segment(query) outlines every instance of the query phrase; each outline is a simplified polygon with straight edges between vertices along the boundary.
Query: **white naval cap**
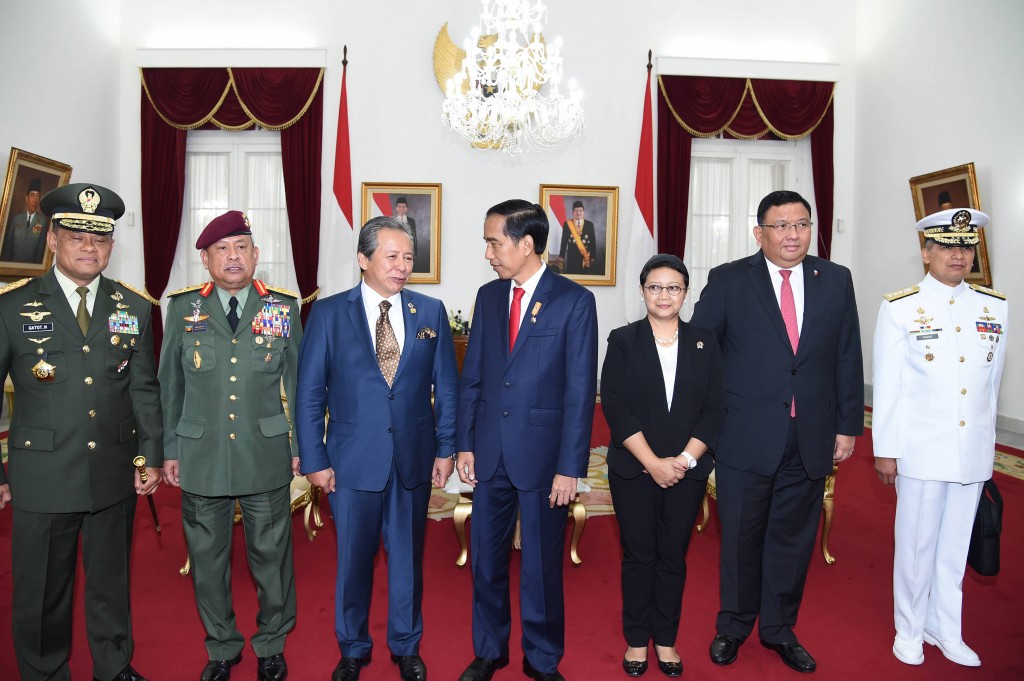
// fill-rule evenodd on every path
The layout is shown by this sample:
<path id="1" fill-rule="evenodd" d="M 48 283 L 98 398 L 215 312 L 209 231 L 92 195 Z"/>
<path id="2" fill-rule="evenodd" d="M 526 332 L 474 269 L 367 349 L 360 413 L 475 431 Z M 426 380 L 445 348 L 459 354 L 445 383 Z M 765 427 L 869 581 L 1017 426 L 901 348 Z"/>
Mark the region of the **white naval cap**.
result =
<path id="1" fill-rule="evenodd" d="M 919 221 L 916 226 L 917 230 L 923 232 L 925 237 L 941 244 L 957 246 L 975 245 L 979 242 L 978 229 L 987 226 L 990 220 L 987 214 L 978 210 L 963 208 L 955 208 L 941 211 L 930 215 Z"/>

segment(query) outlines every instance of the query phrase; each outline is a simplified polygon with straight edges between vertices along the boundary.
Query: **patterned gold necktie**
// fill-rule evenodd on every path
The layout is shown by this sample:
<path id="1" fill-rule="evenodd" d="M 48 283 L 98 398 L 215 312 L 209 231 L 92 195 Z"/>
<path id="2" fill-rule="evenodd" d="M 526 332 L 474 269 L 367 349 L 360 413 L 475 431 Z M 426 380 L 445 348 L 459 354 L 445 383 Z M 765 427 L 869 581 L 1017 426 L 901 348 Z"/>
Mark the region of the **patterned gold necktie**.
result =
<path id="1" fill-rule="evenodd" d="M 86 335 L 91 321 L 91 317 L 88 311 L 86 300 L 88 289 L 87 287 L 79 287 L 75 290 L 81 297 L 77 310 L 77 321 L 83 334 Z"/>
<path id="2" fill-rule="evenodd" d="M 375 347 L 378 364 L 382 374 L 389 386 L 392 386 L 399 362 L 400 354 L 399 346 L 392 326 L 388 314 L 391 304 L 388 300 L 383 300 L 380 304 L 380 315 L 376 323 L 375 334 Z"/>

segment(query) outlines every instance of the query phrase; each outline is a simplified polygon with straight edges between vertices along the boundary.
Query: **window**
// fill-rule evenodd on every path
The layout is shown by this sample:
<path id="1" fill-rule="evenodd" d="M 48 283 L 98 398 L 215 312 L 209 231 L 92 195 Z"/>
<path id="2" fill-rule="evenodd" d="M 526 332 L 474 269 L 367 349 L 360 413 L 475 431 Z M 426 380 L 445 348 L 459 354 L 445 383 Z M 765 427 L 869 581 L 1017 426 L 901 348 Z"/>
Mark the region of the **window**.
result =
<path id="1" fill-rule="evenodd" d="M 279 133 L 265 130 L 231 132 L 219 131 L 191 131 L 187 138 L 184 200 L 180 235 L 167 291 L 208 281 L 209 277 L 194 246 L 201 232 L 212 219 L 226 211 L 235 209 L 244 211 L 252 224 L 254 244 L 260 249 L 256 277 L 272 285 L 298 290 L 291 250 L 283 180 Z"/>
<path id="2" fill-rule="evenodd" d="M 690 276 L 690 290 L 680 314 L 688 320 L 713 267 L 753 253 L 758 249 L 753 236 L 757 207 L 761 199 L 771 191 L 789 189 L 798 192 L 810 201 L 813 194 L 810 166 L 810 138 L 795 141 L 760 141 L 713 139 L 694 139 L 692 149 L 688 226 L 685 249 L 686 263 Z M 810 253 L 816 253 L 816 225 Z"/>

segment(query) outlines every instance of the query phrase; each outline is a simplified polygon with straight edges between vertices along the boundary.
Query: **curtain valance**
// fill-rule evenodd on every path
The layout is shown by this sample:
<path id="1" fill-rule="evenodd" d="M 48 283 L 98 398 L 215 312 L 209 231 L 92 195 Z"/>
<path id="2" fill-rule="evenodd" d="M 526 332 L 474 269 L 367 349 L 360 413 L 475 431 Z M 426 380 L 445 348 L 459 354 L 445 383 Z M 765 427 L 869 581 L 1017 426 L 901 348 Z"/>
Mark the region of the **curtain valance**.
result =
<path id="1" fill-rule="evenodd" d="M 324 70 L 315 68 L 140 68 L 143 90 L 150 104 L 163 122 L 179 130 L 193 130 L 210 124 L 222 129 L 243 130 L 257 124 L 269 130 L 281 130 L 292 126 L 306 113 L 319 92 Z"/>

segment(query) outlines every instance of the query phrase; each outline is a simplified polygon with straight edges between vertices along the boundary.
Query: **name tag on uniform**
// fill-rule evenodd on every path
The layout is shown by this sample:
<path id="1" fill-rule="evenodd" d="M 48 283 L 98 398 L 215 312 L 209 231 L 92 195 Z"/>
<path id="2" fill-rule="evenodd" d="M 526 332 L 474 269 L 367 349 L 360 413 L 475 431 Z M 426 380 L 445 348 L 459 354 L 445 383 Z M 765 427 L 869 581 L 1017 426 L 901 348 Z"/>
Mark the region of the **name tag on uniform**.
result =
<path id="1" fill-rule="evenodd" d="M 23 333 L 44 332 L 53 331 L 54 327 L 54 323 L 51 322 L 47 323 L 43 323 L 23 324 Z"/>
<path id="2" fill-rule="evenodd" d="M 204 323 L 198 323 L 190 324 L 185 326 L 185 332 L 189 333 L 196 332 L 207 332 L 207 325 L 204 321 Z"/>
<path id="3" fill-rule="evenodd" d="M 931 333 L 927 334 L 924 334 L 916 336 L 916 340 L 920 341 L 925 340 L 933 340 L 938 338 L 940 336 L 936 333 Z"/>

